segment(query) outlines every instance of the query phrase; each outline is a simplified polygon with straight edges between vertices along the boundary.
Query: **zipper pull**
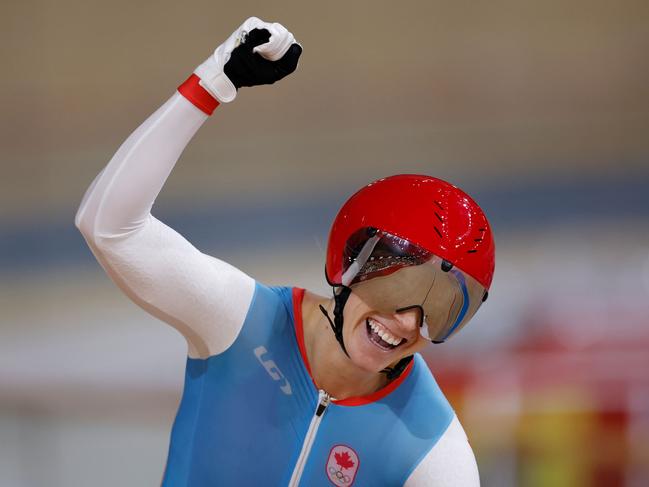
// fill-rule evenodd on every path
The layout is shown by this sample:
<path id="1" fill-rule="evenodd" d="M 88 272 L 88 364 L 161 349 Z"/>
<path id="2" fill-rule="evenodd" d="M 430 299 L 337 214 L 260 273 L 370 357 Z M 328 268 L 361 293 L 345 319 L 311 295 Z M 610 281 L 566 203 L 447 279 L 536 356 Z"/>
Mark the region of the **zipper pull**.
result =
<path id="1" fill-rule="evenodd" d="M 331 396 L 323 390 L 319 390 L 319 400 L 315 415 L 320 418 L 330 403 L 331 400 Z"/>

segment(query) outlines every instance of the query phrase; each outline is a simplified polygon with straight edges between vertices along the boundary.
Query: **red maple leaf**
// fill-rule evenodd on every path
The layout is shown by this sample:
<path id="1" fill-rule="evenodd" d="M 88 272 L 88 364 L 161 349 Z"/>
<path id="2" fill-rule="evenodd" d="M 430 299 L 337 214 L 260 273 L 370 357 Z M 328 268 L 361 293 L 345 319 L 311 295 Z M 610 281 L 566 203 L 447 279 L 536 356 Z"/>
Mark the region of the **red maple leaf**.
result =
<path id="1" fill-rule="evenodd" d="M 354 463 L 351 459 L 348 452 L 344 452 L 340 453 L 334 453 L 334 457 L 337 464 L 343 469 L 348 469 L 353 467 Z"/>

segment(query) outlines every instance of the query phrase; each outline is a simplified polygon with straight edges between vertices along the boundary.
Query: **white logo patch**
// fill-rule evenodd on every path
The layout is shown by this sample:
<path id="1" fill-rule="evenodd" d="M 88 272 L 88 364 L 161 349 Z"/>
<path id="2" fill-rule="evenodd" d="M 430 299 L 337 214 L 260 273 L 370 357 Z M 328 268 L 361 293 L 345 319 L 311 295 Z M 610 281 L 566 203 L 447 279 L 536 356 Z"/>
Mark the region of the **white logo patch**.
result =
<path id="1" fill-rule="evenodd" d="M 330 451 L 326 466 L 326 472 L 329 479 L 333 484 L 339 487 L 350 487 L 354 482 L 359 466 L 359 459 L 357 454 L 351 447 L 344 445 L 335 445 Z"/>

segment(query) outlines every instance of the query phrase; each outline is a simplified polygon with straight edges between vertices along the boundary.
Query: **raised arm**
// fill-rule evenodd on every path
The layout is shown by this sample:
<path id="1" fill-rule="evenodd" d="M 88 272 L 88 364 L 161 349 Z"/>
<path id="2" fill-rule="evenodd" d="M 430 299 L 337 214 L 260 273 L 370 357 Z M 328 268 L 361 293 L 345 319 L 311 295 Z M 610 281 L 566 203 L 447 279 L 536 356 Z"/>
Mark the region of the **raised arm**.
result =
<path id="1" fill-rule="evenodd" d="M 231 345 L 240 331 L 254 291 L 254 281 L 248 276 L 224 262 L 201 253 L 179 234 L 152 216 L 150 212 L 155 199 L 185 147 L 220 102 L 230 102 L 235 98 L 239 87 L 273 83 L 295 70 L 301 50 L 290 33 L 279 24 L 269 24 L 251 17 L 207 59 L 170 99 L 133 132 L 88 189 L 79 208 L 75 221 L 97 259 L 110 277 L 131 299 L 147 311 L 178 329 L 187 338 L 190 357 L 205 357 L 222 352 Z"/>

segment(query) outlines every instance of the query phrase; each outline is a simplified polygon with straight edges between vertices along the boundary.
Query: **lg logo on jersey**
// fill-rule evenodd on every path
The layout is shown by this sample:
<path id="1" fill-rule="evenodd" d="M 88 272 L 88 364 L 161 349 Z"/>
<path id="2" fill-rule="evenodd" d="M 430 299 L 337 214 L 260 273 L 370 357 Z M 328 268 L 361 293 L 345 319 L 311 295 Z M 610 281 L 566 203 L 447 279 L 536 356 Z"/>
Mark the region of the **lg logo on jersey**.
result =
<path id="1" fill-rule="evenodd" d="M 253 352 L 258 360 L 262 365 L 273 380 L 280 382 L 280 388 L 285 395 L 292 395 L 292 390 L 290 384 L 279 369 L 273 360 L 263 358 L 268 352 L 264 346 L 256 347 Z"/>

